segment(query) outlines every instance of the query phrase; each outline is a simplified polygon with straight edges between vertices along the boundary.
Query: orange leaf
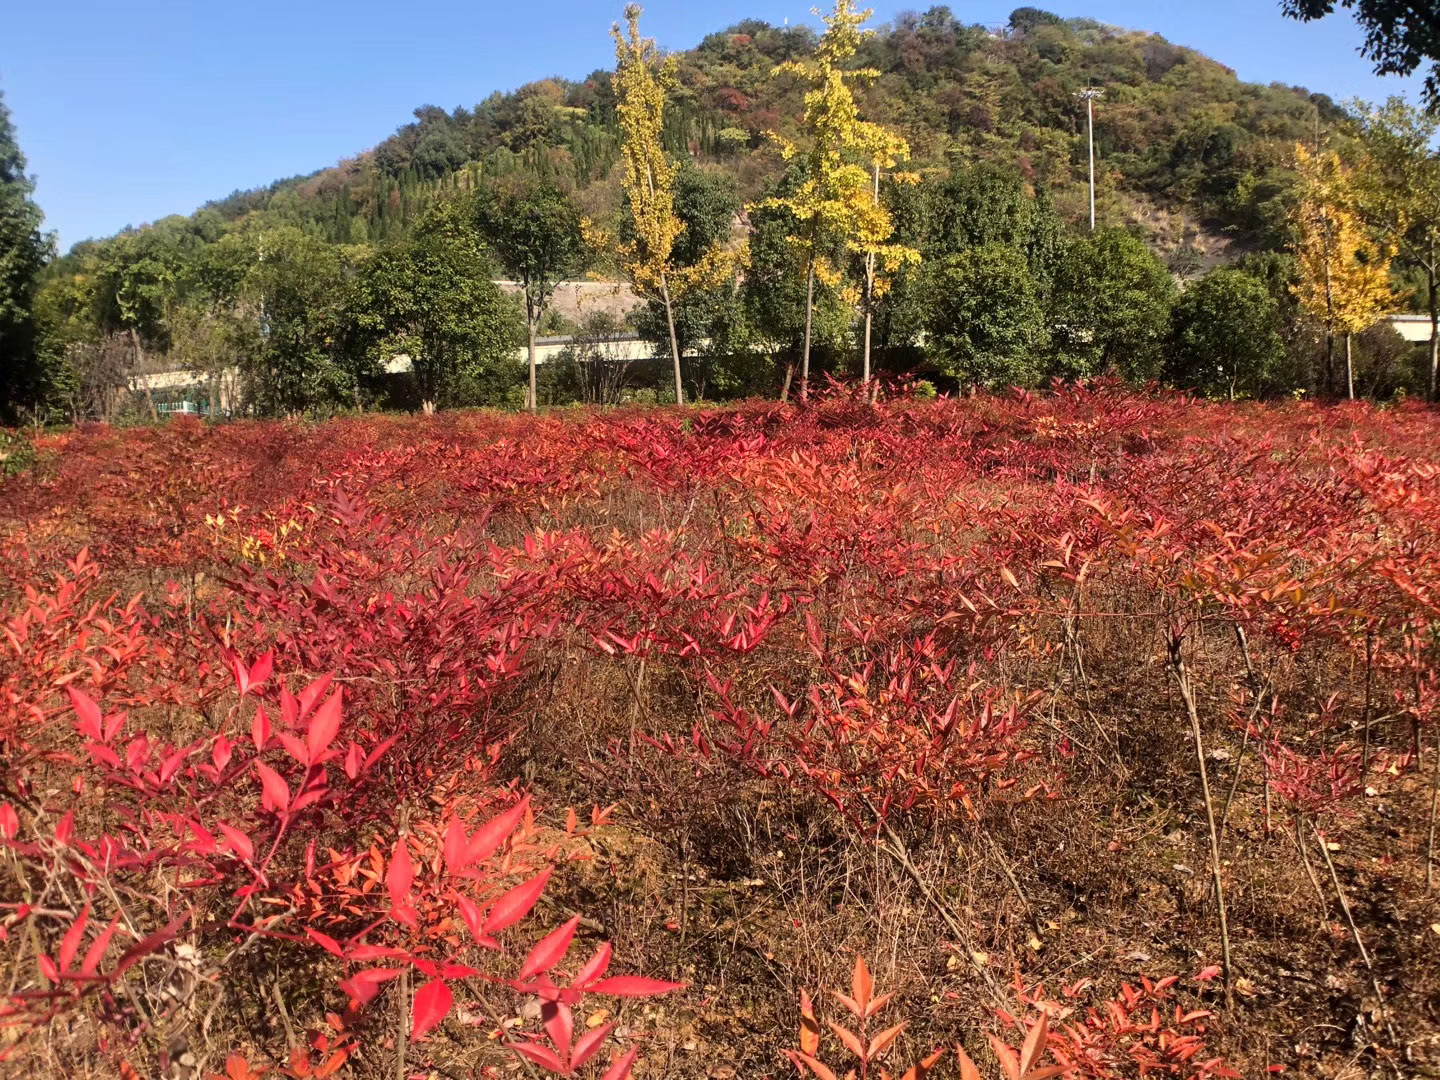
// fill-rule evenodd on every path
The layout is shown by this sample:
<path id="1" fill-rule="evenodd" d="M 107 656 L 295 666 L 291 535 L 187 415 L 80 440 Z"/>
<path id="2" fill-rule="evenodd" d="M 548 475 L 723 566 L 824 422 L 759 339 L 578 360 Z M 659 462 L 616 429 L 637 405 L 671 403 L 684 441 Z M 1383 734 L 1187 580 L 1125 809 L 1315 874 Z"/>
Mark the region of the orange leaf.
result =
<path id="1" fill-rule="evenodd" d="M 857 954 L 852 980 L 852 996 L 864 1015 L 872 999 L 873 983 L 871 976 L 863 956 Z"/>
<path id="2" fill-rule="evenodd" d="M 794 1051 L 787 1051 L 788 1056 L 799 1066 L 808 1067 L 821 1080 L 838 1080 L 834 1072 L 817 1059 L 810 1055 Z"/>
<path id="3" fill-rule="evenodd" d="M 820 1032 L 811 1001 L 806 991 L 802 989 L 800 999 L 801 1007 L 800 1048 L 803 1053 L 813 1055 L 818 1052 L 820 1040 Z"/>
<path id="4" fill-rule="evenodd" d="M 900 1080 L 924 1080 L 930 1071 L 945 1053 L 944 1048 L 936 1051 L 906 1071 Z M 962 1080 L 979 1080 L 977 1069 L 973 1077 L 964 1073 L 962 1061 Z M 971 1070 L 975 1068 L 971 1062 Z"/>
<path id="5" fill-rule="evenodd" d="M 1032 1027 L 1023 1046 L 1020 1057 L 1020 1070 L 1022 1074 L 1028 1074 L 1034 1069 L 1046 1047 L 1046 1037 L 1048 1029 L 1048 1017 L 1042 1013 L 1040 1020 Z"/>
<path id="6" fill-rule="evenodd" d="M 829 1022 L 830 1027 L 852 1053 L 862 1062 L 867 1060 L 864 1046 L 858 1036 L 847 1028 L 833 1022 Z"/>
<path id="7" fill-rule="evenodd" d="M 865 1057 L 872 1060 L 876 1058 L 887 1050 L 906 1026 L 906 1022 L 901 1022 L 873 1037 L 870 1042 Z"/>
<path id="8" fill-rule="evenodd" d="M 955 1051 L 960 1064 L 961 1080 L 982 1080 L 981 1074 L 973 1061 L 961 1046 L 957 1045 Z"/>
<path id="9" fill-rule="evenodd" d="M 1015 1050 L 991 1034 L 988 1038 L 993 1050 L 1000 1062 L 1003 1071 L 1008 1080 L 1021 1080 L 1021 1072 Z"/>

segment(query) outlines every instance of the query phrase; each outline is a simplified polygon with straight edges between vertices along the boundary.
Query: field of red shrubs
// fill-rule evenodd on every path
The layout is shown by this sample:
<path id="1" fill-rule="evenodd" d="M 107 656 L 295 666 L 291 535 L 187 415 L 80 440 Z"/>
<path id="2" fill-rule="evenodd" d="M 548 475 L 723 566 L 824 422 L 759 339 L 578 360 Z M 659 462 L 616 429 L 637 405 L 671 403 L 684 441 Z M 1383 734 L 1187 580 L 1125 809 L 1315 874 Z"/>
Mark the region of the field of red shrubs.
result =
<path id="1" fill-rule="evenodd" d="M 1440 1075 L 1440 930 L 1434 824 L 1440 788 L 1440 423 L 1426 407 L 1212 405 L 1101 386 L 1049 394 L 870 405 L 839 392 L 801 405 L 524 416 L 482 413 L 73 432 L 39 437 L 36 466 L 0 486 L 0 1074 L 26 1077 L 783 1077 L 1159 1077 Z"/>

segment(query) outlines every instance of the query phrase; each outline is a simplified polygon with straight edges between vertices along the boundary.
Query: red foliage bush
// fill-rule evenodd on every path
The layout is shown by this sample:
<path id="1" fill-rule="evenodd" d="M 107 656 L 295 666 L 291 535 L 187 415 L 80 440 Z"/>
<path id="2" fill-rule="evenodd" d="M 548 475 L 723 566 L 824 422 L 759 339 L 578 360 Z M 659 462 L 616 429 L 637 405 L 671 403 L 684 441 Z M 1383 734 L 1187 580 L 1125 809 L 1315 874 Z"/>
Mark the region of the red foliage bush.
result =
<path id="1" fill-rule="evenodd" d="M 660 994 L 675 984 L 608 974 L 608 945 L 580 965 L 567 960 L 584 918 L 572 917 L 509 963 L 494 957 L 607 813 L 550 826 L 498 764 L 564 664 L 623 675 L 632 734 L 603 751 L 643 771 L 654 753 L 705 774 L 756 778 L 832 806 L 859 837 L 983 818 L 1025 800 L 1062 798 L 1073 744 L 1040 721 L 1060 683 L 1087 688 L 1087 643 L 1102 625 L 1146 626 L 1180 672 L 1199 642 L 1239 637 L 1248 671 L 1214 683 L 1226 725 L 1256 743 L 1266 790 L 1307 819 L 1342 822 L 1377 756 L 1411 769 L 1435 721 L 1440 475 L 1429 411 L 1247 406 L 1227 409 L 1100 386 L 1038 395 L 872 406 L 844 395 L 707 412 L 625 412 L 534 420 L 486 414 L 154 429 L 41 437 L 42 466 L 0 490 L 3 647 L 0 930 L 12 980 L 0 999 L 10 1057 L 26 1053 L 27 1035 L 68 1016 L 92 1026 L 87 1060 L 170 1059 L 155 1032 L 222 984 L 225 967 L 261 950 L 317 977 L 307 1015 L 334 1014 L 325 1031 L 297 1040 L 291 1075 L 414 1039 L 419 1060 L 446 1018 L 514 1033 L 507 1041 L 528 1061 L 566 1076 L 592 1060 L 615 1032 L 606 1024 L 576 1036 L 572 1012 L 580 996 Z M 1203 1013 L 1175 1009 L 1165 979 L 1093 1006 L 1028 999 L 1051 1019 L 1043 1043 L 1071 1075 L 1231 1075 L 1202 1046 Z M 1365 667 L 1355 693 L 1316 713 L 1279 700 L 1273 670 L 1319 650 Z M 486 995 L 497 990 L 541 1000 L 540 1027 L 525 1034 Z M 1382 712 L 1410 720 L 1411 746 L 1370 734 Z M 375 1004 L 382 994 L 405 1001 L 403 1039 Z M 682 710 L 640 709 L 655 692 Z M 634 1053 L 616 1049 L 615 1078 L 627 1072 Z"/>

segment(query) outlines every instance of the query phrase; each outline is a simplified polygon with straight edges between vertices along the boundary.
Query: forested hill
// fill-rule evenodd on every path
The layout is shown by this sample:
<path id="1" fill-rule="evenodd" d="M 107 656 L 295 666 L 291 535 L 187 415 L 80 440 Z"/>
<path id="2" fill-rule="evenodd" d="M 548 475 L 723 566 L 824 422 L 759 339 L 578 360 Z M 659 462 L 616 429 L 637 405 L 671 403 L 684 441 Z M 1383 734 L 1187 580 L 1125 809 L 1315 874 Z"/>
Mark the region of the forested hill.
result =
<path id="1" fill-rule="evenodd" d="M 1302 88 L 1244 83 L 1219 62 L 1155 35 L 1020 8 L 1005 27 L 966 25 L 944 6 L 903 16 L 868 38 L 856 63 L 883 73 L 861 98 L 862 115 L 904 132 L 919 170 L 984 159 L 1012 164 L 1049 193 L 1063 216 L 1076 221 L 1086 214 L 1084 108 L 1075 91 L 1092 84 L 1107 91 L 1095 117 L 1102 221 L 1141 225 L 1160 249 L 1189 247 L 1199 226 L 1262 247 L 1279 245 L 1286 220 L 1287 166 L 1296 142 L 1345 119 L 1329 97 Z M 213 202 L 196 216 L 233 220 L 252 215 L 317 230 L 336 243 L 368 243 L 402 235 L 436 198 L 486 177 L 521 171 L 545 173 L 576 189 L 588 213 L 602 221 L 618 214 L 620 195 L 615 170 L 619 147 L 610 72 L 598 71 L 581 80 L 546 79 L 453 111 L 429 105 L 416 109 L 414 119 L 371 150 L 331 168 Z M 775 64 L 813 51 L 815 32 L 749 20 L 712 35 L 678 56 L 678 80 L 667 118 L 669 148 L 734 172 L 744 197 L 758 195 L 779 172 L 782 164 L 765 133 L 793 131 L 802 111 L 801 88 L 792 79 L 771 77 Z"/>

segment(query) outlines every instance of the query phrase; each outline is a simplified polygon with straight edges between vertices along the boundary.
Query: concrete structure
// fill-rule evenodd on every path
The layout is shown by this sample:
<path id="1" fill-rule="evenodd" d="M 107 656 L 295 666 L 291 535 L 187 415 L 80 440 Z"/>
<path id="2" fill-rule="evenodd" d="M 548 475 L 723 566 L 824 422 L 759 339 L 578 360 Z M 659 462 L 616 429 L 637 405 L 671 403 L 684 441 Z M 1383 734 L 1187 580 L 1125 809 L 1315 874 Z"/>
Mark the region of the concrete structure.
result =
<path id="1" fill-rule="evenodd" d="M 1431 320 L 1429 314 L 1397 314 L 1384 317 L 1387 322 L 1408 342 L 1417 343 L 1429 343 L 1432 331 Z"/>
<path id="2" fill-rule="evenodd" d="M 230 414 L 239 398 L 240 376 L 238 369 L 228 368 L 218 376 L 218 385 L 212 384 L 210 374 L 182 369 L 132 376 L 131 389 L 137 393 L 160 392 L 185 402 L 193 402 L 200 399 L 208 400 L 213 389 L 218 395 L 219 413 Z M 653 344 L 636 336 L 629 335 L 606 340 L 603 347 L 607 359 L 613 362 L 637 362 L 652 359 L 657 355 Z M 574 337 L 537 338 L 537 365 L 557 360 L 568 346 L 574 343 Z M 412 370 L 411 357 L 401 354 L 391 358 L 385 366 L 386 373 L 392 375 L 406 374 Z M 522 345 L 513 352 L 515 359 L 528 364 L 528 348 Z M 686 355 L 695 355 L 696 350 L 691 348 Z"/>

